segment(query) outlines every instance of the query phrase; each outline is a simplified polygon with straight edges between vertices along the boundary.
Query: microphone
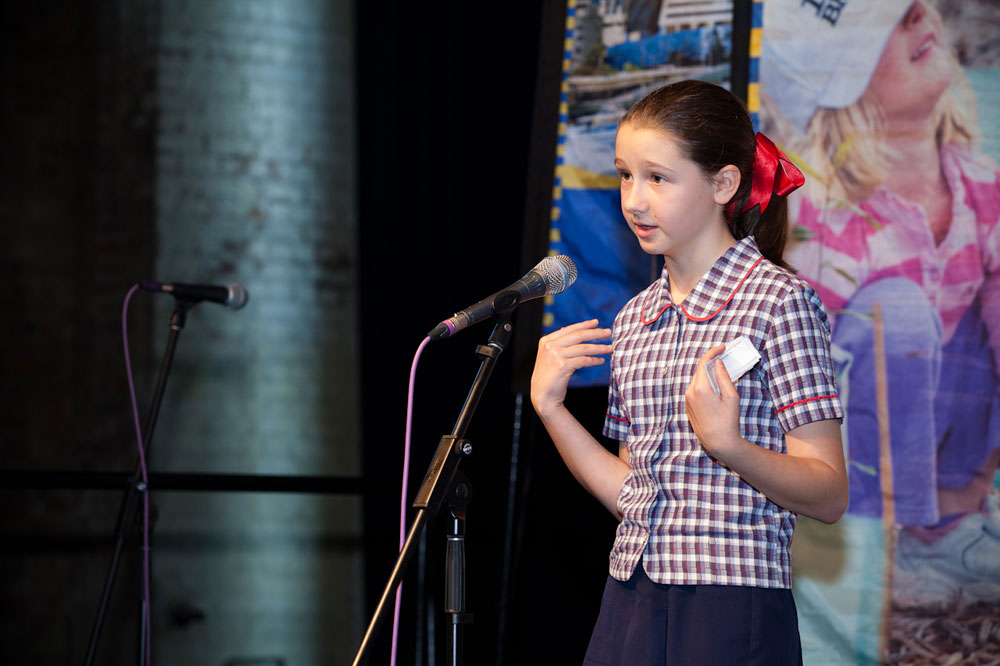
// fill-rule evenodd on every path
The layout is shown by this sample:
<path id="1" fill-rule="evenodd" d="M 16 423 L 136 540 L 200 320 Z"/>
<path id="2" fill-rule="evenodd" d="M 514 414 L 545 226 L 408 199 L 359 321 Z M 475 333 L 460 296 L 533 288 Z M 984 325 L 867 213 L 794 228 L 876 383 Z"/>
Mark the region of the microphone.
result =
<path id="1" fill-rule="evenodd" d="M 180 283 L 164 283 L 152 281 L 142 281 L 139 286 L 144 290 L 154 292 L 163 292 L 172 294 L 179 300 L 192 302 L 209 301 L 221 304 L 234 310 L 242 308 L 248 302 L 248 292 L 242 284 L 234 283 L 224 287 L 220 286 L 201 285 Z"/>
<path id="2" fill-rule="evenodd" d="M 578 272 L 574 263 L 567 255 L 546 257 L 520 279 L 504 289 L 459 312 L 438 324 L 428 335 L 432 341 L 447 338 L 464 329 L 496 314 L 504 314 L 513 311 L 521 302 L 552 294 L 559 294 L 575 282 Z"/>

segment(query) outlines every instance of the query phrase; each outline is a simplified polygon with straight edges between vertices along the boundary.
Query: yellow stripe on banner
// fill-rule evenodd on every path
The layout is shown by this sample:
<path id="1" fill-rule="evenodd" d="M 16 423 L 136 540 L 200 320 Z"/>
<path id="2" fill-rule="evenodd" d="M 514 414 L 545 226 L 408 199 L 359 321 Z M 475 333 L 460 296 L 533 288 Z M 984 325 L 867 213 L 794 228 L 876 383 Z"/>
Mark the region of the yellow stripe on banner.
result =
<path id="1" fill-rule="evenodd" d="M 567 20 L 566 24 L 567 30 L 571 30 L 575 29 L 576 21 L 575 22 L 575 17 L 571 16 L 566 18 L 568 19 Z"/>
<path id="2" fill-rule="evenodd" d="M 558 228 L 550 229 L 550 242 L 555 243 L 561 242 L 561 232 Z"/>
<path id="3" fill-rule="evenodd" d="M 762 28 L 752 28 L 750 35 L 750 39 L 749 56 L 752 58 L 756 57 L 759 58 L 761 52 L 762 32 Z"/>
<path id="4" fill-rule="evenodd" d="M 760 102 L 759 83 L 749 83 L 747 91 L 747 103 L 748 111 L 752 112 L 756 112 L 760 110 Z"/>
<path id="5" fill-rule="evenodd" d="M 557 173 L 562 187 L 570 189 L 592 189 L 617 190 L 620 186 L 620 181 L 617 176 L 597 173 L 572 165 L 562 165 L 557 168 Z"/>
<path id="6" fill-rule="evenodd" d="M 550 312 L 544 312 L 543 315 L 543 326 L 548 327 L 553 326 L 554 322 L 554 314 Z"/>
<path id="7" fill-rule="evenodd" d="M 565 145 L 563 144 L 558 144 L 556 152 L 557 156 L 562 157 L 566 156 L 565 155 Z"/>
<path id="8" fill-rule="evenodd" d="M 559 106 L 559 114 L 562 115 L 568 116 L 569 111 L 569 107 L 568 102 L 561 102 Z"/>
<path id="9" fill-rule="evenodd" d="M 550 214 L 550 218 L 553 222 L 560 218 L 561 210 L 559 207 L 555 206 L 551 208 Z"/>
<path id="10" fill-rule="evenodd" d="M 564 50 L 568 52 L 571 52 L 573 48 L 573 42 L 572 38 L 566 38 L 564 41 Z"/>
<path id="11" fill-rule="evenodd" d="M 553 186 L 553 200 L 560 200 L 562 196 L 562 186 Z"/>

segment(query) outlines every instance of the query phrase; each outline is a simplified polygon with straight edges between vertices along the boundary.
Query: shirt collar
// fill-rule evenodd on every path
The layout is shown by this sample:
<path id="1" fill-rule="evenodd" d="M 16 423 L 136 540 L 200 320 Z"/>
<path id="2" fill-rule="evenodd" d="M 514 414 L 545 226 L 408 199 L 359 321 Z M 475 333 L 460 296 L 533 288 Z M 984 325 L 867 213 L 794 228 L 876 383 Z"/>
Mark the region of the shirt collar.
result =
<path id="1" fill-rule="evenodd" d="M 731 246 L 713 265 L 700 280 L 680 305 L 680 309 L 689 320 L 696 321 L 707 321 L 721 312 L 734 296 L 750 273 L 763 258 L 753 237 L 747 237 Z M 664 266 L 656 288 L 650 291 L 643 303 L 642 312 L 642 322 L 650 325 L 668 308 L 672 306 L 667 268 Z"/>

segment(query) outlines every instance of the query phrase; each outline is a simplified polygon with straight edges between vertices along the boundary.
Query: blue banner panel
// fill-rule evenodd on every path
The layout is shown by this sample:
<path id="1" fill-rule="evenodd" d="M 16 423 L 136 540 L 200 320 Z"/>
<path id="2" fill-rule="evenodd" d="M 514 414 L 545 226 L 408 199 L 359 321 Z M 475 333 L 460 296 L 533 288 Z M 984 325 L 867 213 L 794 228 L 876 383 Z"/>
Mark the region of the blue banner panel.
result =
<path id="1" fill-rule="evenodd" d="M 682 79 L 703 79 L 728 87 L 732 38 L 732 2 L 716 0 L 694 9 L 660 3 L 655 12 L 651 3 L 601 2 L 570 2 L 568 8 L 559 118 L 560 126 L 549 252 L 569 255 L 578 266 L 579 278 L 571 289 L 546 301 L 544 328 L 545 333 L 576 322 L 596 318 L 608 328 L 619 310 L 633 296 L 659 277 L 663 259 L 643 254 L 621 215 L 618 178 L 614 165 L 614 146 L 617 121 L 632 103 L 657 87 Z M 575 372 L 569 385 L 573 387 L 607 385 L 609 374 L 608 364 Z"/>
<path id="2" fill-rule="evenodd" d="M 653 281 L 659 272 L 659 260 L 642 251 L 621 215 L 618 190 L 592 189 L 563 189 L 560 203 L 561 239 L 550 246 L 555 253 L 569 255 L 578 266 L 579 276 L 573 287 L 554 299 L 549 308 L 552 318 L 546 317 L 545 333 L 568 324 L 597 317 L 603 327 L 610 327 L 615 316 L 629 299 Z M 572 386 L 587 386 L 607 384 L 609 379 L 609 363 L 600 366 L 578 370 L 573 377 Z"/>

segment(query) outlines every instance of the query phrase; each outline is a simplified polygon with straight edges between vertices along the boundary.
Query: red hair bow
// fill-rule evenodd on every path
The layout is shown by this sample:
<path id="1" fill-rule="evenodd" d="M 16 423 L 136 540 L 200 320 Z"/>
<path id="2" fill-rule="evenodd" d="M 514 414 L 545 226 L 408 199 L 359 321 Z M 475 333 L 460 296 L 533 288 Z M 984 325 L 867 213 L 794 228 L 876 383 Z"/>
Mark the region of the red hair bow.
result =
<path id="1" fill-rule="evenodd" d="M 757 141 L 753 171 L 751 192 L 746 205 L 741 212 L 745 212 L 760 204 L 760 211 L 763 215 L 773 194 L 784 197 L 803 185 L 805 181 L 804 175 L 775 145 L 768 137 L 759 132 L 755 135 Z"/>

